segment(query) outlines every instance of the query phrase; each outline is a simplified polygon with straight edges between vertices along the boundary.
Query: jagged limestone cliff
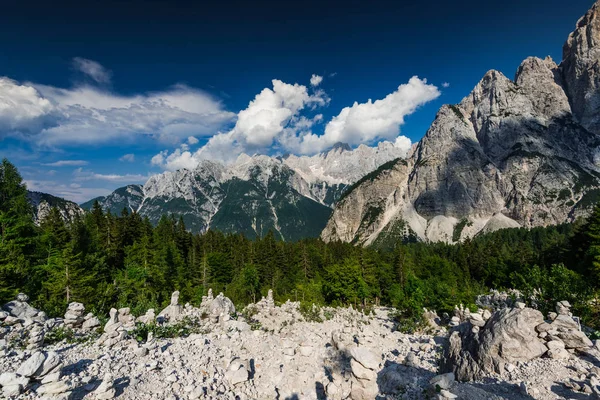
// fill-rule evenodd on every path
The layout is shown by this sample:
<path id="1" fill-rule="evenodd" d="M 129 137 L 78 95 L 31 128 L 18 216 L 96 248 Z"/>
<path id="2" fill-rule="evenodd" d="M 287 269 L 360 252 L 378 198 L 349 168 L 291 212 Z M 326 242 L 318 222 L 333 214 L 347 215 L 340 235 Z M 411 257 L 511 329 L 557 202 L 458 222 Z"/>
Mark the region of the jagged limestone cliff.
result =
<path id="1" fill-rule="evenodd" d="M 423 240 L 454 242 L 476 234 L 508 227 L 529 227 L 567 222 L 586 214 L 598 198 L 600 183 L 600 73 L 598 65 L 600 57 L 599 1 L 579 22 L 565 44 L 563 61 L 558 66 L 550 58 L 542 59 L 531 57 L 522 62 L 513 81 L 494 69 L 488 72 L 460 104 L 443 106 L 424 137 L 413 150 L 405 162 L 399 162 L 358 185 L 354 186 L 337 205 L 321 237 L 327 241 L 338 240 L 369 244 L 381 244 L 412 233 Z"/>

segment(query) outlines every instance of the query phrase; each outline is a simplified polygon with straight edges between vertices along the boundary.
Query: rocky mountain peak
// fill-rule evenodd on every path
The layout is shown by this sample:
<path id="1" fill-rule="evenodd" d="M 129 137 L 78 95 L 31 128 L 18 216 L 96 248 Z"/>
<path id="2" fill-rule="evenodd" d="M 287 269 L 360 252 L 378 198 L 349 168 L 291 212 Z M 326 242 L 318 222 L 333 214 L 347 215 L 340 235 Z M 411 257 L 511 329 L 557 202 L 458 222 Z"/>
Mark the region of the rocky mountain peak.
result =
<path id="1" fill-rule="evenodd" d="M 587 213 L 600 194 L 600 1 L 580 20 L 564 46 L 564 58 L 559 66 L 550 58 L 529 57 L 520 64 L 513 81 L 497 70 L 489 70 L 459 105 L 443 105 L 426 134 L 406 161 L 405 172 L 380 174 L 352 188 L 338 204 L 322 236 L 326 240 L 343 240 L 368 244 L 387 242 L 383 235 L 406 235 L 407 230 L 424 240 L 456 241 L 483 232 L 518 226 L 529 227 L 567 222 Z"/>
<path id="2" fill-rule="evenodd" d="M 600 133 L 600 75 L 600 66 L 598 62 L 600 58 L 600 2 L 596 2 L 584 16 L 577 21 L 576 29 L 570 34 L 563 47 L 563 60 L 561 64 L 562 75 L 564 80 L 566 92 L 570 100 L 574 115 L 585 128 L 595 133 Z"/>
<path id="3" fill-rule="evenodd" d="M 336 151 L 336 150 L 340 152 L 343 151 L 351 151 L 352 149 L 349 145 L 349 144 L 341 142 L 337 142 L 332 146 L 331 151 Z"/>

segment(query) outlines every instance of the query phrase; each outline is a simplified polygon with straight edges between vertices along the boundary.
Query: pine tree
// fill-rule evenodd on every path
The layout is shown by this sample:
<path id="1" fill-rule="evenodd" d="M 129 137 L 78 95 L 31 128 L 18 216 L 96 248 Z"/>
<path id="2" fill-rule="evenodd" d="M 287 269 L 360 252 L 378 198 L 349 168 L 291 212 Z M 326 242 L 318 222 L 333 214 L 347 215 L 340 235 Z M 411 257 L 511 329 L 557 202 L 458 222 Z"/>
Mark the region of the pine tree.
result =
<path id="1" fill-rule="evenodd" d="M 37 240 L 37 230 L 32 220 L 33 210 L 27 199 L 27 189 L 16 167 L 4 158 L 0 166 L 0 303 L 11 299 L 18 290 L 27 287 L 33 286 L 37 283 L 30 281 L 33 276 L 31 269 L 32 260 L 35 256 Z"/>

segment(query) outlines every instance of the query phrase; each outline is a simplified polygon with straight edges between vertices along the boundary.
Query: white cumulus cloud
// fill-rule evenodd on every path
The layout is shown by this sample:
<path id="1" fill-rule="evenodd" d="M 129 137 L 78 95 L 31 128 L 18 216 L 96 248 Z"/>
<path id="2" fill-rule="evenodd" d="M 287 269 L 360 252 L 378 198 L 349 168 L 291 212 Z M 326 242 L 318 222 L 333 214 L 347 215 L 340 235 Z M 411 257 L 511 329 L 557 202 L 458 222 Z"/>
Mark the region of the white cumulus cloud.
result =
<path id="1" fill-rule="evenodd" d="M 426 79 L 420 79 L 415 76 L 410 79 L 408 83 L 400 85 L 397 90 L 382 99 L 374 101 L 370 99 L 365 103 L 355 102 L 351 107 L 346 107 L 326 125 L 324 134 L 320 135 L 312 133 L 303 136 L 299 141 L 297 150 L 301 153 L 306 154 L 314 153 L 324 150 L 338 142 L 343 142 L 352 145 L 357 145 L 363 143 L 370 143 L 377 140 L 393 140 L 400 134 L 400 126 L 404 124 L 404 118 L 415 112 L 418 107 L 431 101 L 440 96 L 440 92 L 436 86 L 427 83 Z"/>
<path id="2" fill-rule="evenodd" d="M 443 88 L 447 88 L 450 87 L 450 83 L 448 82 L 443 82 L 442 85 Z"/>
<path id="3" fill-rule="evenodd" d="M 384 140 L 392 141 L 398 147 L 408 152 L 412 143 L 406 136 L 398 136 L 405 117 L 415 112 L 418 107 L 437 98 L 440 94 L 438 88 L 417 77 L 412 77 L 407 84 L 401 85 L 393 92 L 382 99 L 361 103 L 355 102 L 352 106 L 344 108 L 339 114 L 326 123 L 324 131 L 321 135 L 312 132 L 316 125 L 323 121 L 322 113 L 310 118 L 300 113 L 305 109 L 318 107 L 327 104 L 330 98 L 321 90 L 314 90 L 311 94 L 305 86 L 297 84 L 288 84 L 278 80 L 272 80 L 273 88 L 265 88 L 249 104 L 247 108 L 239 112 L 237 122 L 232 130 L 214 135 L 203 147 L 191 153 L 188 146 L 183 145 L 171 152 L 165 150 L 153 157 L 152 164 L 168 170 L 174 170 L 182 168 L 194 168 L 201 159 L 215 159 L 227 162 L 234 160 L 240 154 L 267 153 L 274 150 L 299 154 L 313 154 L 327 149 L 337 142 L 347 143 L 352 146 Z"/>
<path id="4" fill-rule="evenodd" d="M 22 85 L 11 79 L 4 77 L 0 77 L 0 139 L 4 135 L 14 132 L 30 132 L 39 131 L 48 122 L 48 118 L 54 110 L 53 104 L 47 99 L 42 96 L 35 88 L 30 85 Z"/>
<path id="5" fill-rule="evenodd" d="M 323 77 L 315 74 L 314 73 L 311 77 L 310 82 L 311 86 L 315 87 L 321 85 L 319 84 L 323 81 Z"/>
<path id="6" fill-rule="evenodd" d="M 110 83 L 112 74 L 109 70 L 104 67 L 99 63 L 95 61 L 79 57 L 75 57 L 73 60 L 73 67 L 91 78 L 98 83 L 105 84 Z"/>

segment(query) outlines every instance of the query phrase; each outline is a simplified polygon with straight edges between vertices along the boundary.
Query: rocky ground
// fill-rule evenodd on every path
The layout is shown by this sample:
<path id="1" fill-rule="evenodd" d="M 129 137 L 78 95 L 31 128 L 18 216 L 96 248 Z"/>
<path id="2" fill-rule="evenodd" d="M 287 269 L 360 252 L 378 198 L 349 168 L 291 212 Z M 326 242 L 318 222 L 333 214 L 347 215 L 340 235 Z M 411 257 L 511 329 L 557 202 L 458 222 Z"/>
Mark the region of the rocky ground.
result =
<path id="1" fill-rule="evenodd" d="M 207 296 L 200 307 L 180 306 L 176 292 L 170 305 L 156 316 L 153 310 L 136 319 L 125 309 L 113 310 L 100 335 L 94 332 L 99 321 L 73 302 L 62 320 L 47 319 L 44 314 L 29 306 L 25 295 L 4 306 L 5 312 L 0 314 L 0 384 L 4 398 L 47 399 L 252 399 L 453 399 L 596 399 L 600 382 L 600 351 L 581 333 L 566 304 L 546 321 L 539 312 L 517 303 L 496 312 L 469 313 L 466 309 L 457 308 L 449 333 L 436 325 L 435 313 L 428 313 L 436 335 L 410 335 L 399 332 L 388 308 L 377 308 L 368 316 L 350 308 L 326 308 L 300 313 L 298 304 L 289 302 L 277 307 L 269 296 L 238 314 L 228 298 Z M 185 329 L 183 337 L 157 338 L 139 327 L 156 322 L 164 328 Z M 57 330 L 67 327 L 76 333 L 76 344 L 65 340 L 52 344 L 43 344 Z"/>

